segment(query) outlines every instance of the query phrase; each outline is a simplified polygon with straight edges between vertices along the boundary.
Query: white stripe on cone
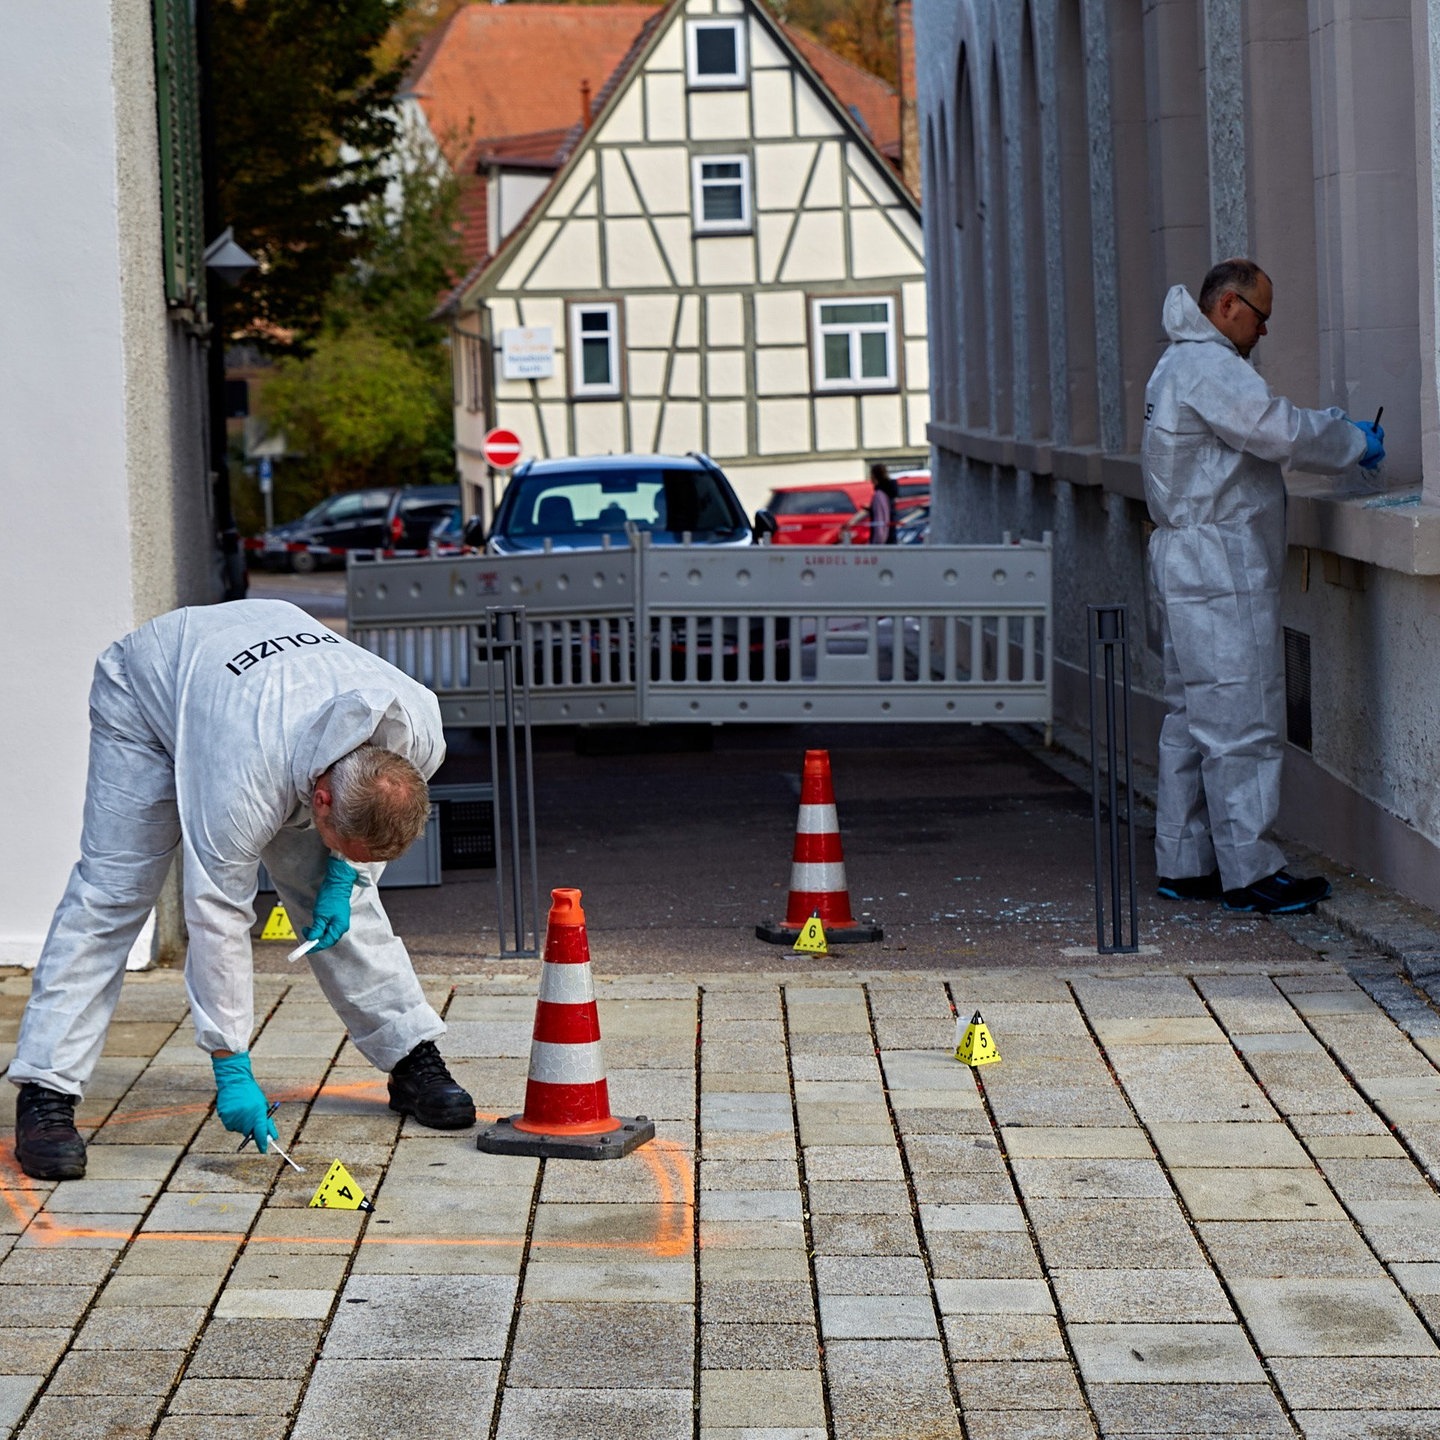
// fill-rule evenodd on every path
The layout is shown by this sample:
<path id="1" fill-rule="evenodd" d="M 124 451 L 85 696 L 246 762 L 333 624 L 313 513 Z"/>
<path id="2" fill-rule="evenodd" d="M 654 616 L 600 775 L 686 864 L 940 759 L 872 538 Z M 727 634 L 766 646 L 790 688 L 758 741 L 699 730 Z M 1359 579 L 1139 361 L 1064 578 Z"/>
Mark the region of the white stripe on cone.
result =
<path id="1" fill-rule="evenodd" d="M 582 1084 L 603 1081 L 605 1076 L 601 1042 L 557 1044 L 536 1039 L 532 1043 L 529 1073 L 529 1080 L 543 1083 L 562 1084 Z"/>
<path id="2" fill-rule="evenodd" d="M 834 803 L 827 804 L 802 804 L 799 809 L 796 831 L 800 834 L 838 834 L 839 830 L 837 809 Z"/>
<path id="3" fill-rule="evenodd" d="M 563 1004 L 591 1003 L 594 999 L 592 974 L 589 963 L 555 963 L 547 962 L 543 965 L 538 997 L 540 1001 Z"/>
<path id="4" fill-rule="evenodd" d="M 792 862 L 790 891 L 810 893 L 843 891 L 847 889 L 843 862 Z"/>

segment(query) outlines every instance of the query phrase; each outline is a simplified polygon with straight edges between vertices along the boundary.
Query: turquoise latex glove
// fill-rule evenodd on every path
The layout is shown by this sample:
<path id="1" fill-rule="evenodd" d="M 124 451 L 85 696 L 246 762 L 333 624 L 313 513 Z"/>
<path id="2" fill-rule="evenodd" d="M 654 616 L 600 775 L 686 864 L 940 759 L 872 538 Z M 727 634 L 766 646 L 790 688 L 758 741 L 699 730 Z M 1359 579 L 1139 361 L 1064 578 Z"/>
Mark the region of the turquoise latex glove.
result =
<path id="1" fill-rule="evenodd" d="M 1366 442 L 1366 450 L 1358 462 L 1362 469 L 1375 470 L 1385 458 L 1383 427 L 1373 422 L 1350 420 L 1361 433 Z"/>
<path id="2" fill-rule="evenodd" d="M 304 932 L 305 938 L 316 940 L 315 951 L 329 949 L 349 930 L 351 919 L 350 897 L 359 873 L 343 860 L 331 855 L 327 863 L 326 876 L 319 888 L 313 909 L 313 922 Z"/>
<path id="3" fill-rule="evenodd" d="M 253 1139 L 261 1153 L 266 1153 L 269 1141 L 278 1138 L 278 1131 L 268 1113 L 268 1100 L 254 1079 L 248 1053 L 236 1053 L 225 1056 L 211 1056 L 217 1090 L 217 1113 L 228 1130 Z"/>

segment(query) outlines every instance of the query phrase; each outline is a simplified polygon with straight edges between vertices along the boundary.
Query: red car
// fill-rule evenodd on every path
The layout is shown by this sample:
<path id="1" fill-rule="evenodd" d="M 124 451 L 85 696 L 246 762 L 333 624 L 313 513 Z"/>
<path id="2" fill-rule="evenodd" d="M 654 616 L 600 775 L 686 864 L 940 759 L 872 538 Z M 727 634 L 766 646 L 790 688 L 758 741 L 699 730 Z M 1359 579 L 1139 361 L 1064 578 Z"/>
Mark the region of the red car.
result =
<path id="1" fill-rule="evenodd" d="M 838 543 L 841 531 L 845 524 L 864 512 L 869 505 L 872 489 L 868 480 L 780 487 L 773 491 L 765 507 L 776 516 L 778 531 L 772 538 L 772 544 L 822 545 Z"/>
<path id="2" fill-rule="evenodd" d="M 929 470 L 894 472 L 892 477 L 896 482 L 899 493 L 894 509 L 893 522 L 898 526 L 912 512 L 929 506 L 931 478 Z M 869 497 L 867 493 L 865 507 L 842 526 L 838 539 L 840 544 L 866 544 L 870 541 Z"/>
<path id="3" fill-rule="evenodd" d="M 774 544 L 823 545 L 841 543 L 867 543 L 869 535 L 869 507 L 873 491 L 869 479 L 856 481 L 842 481 L 775 488 L 766 506 L 776 517 L 779 531 L 771 538 Z M 900 491 L 895 520 L 901 519 L 908 510 L 929 503 L 930 472 L 926 470 L 897 472 L 894 476 Z"/>

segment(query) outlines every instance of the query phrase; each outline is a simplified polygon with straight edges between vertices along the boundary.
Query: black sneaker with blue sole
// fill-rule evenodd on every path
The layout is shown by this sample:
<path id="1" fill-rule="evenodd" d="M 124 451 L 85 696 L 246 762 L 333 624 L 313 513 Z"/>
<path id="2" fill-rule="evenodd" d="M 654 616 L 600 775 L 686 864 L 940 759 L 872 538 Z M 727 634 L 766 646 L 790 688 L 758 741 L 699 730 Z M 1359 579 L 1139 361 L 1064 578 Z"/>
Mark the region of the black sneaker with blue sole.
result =
<path id="1" fill-rule="evenodd" d="M 1222 903 L 1227 910 L 1268 914 L 1307 913 L 1331 894 L 1331 883 L 1322 876 L 1301 878 L 1292 876 L 1282 869 L 1243 888 L 1225 890 Z"/>

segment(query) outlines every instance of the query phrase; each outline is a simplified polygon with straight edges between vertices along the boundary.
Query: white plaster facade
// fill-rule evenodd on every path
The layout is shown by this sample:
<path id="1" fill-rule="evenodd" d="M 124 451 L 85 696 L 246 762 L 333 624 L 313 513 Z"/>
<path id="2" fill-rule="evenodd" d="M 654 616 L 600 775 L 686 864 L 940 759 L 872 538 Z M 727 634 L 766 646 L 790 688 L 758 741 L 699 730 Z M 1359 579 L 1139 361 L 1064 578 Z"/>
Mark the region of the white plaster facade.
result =
<path id="1" fill-rule="evenodd" d="M 671 7 L 535 211 L 458 301 L 456 431 L 461 473 L 479 496 L 487 479 L 479 444 L 491 423 L 513 429 L 531 455 L 704 450 L 722 464 L 748 507 L 760 505 L 773 484 L 862 478 L 864 461 L 923 454 L 930 408 L 922 240 L 916 204 L 887 164 L 762 9 L 747 0 L 692 0 Z M 828 378 L 822 360 L 826 323 L 847 312 L 826 308 L 839 302 L 870 305 L 887 349 L 883 374 Z M 743 73 L 730 85 L 697 84 L 687 52 L 697 26 L 737 26 Z M 553 375 L 506 380 L 499 351 L 504 330 L 548 327 L 555 346 Z M 586 388 L 576 345 L 586 315 L 610 325 L 610 384 Z M 718 223 L 704 216 L 705 188 L 730 183 L 740 214 Z"/>
<path id="2" fill-rule="evenodd" d="M 6 508 L 0 579 L 0 663 L 11 753 L 0 780 L 0 964 L 33 964 L 78 848 L 88 748 L 87 696 L 95 657 L 106 645 L 146 619 L 177 605 L 218 599 L 218 574 L 203 437 L 204 367 L 200 343 L 167 318 L 161 263 L 153 23 L 148 0 L 73 6 L 19 0 L 6 8 L 4 45 L 0 47 L 0 131 L 5 137 L 5 205 L 0 220 L 0 474 Z"/>
<path id="3" fill-rule="evenodd" d="M 1432 905 L 1440 903 L 1440 424 L 1436 340 L 1440 221 L 1440 2 L 1416 0 L 914 0 L 931 311 L 935 529 L 945 540 L 991 540 L 1001 531 L 1056 532 L 1056 710 L 1085 728 L 1085 604 L 1127 602 L 1134 618 L 1141 758 L 1152 758 L 1161 677 L 1144 623 L 1147 522 L 1137 458 L 1144 386 L 1164 343 L 1159 310 L 1169 285 L 1197 287 L 1211 262 L 1249 253 L 1274 277 L 1275 316 L 1254 357 L 1272 388 L 1305 405 L 1339 405 L 1363 419 L 1384 404 L 1388 457 L 1379 484 L 1293 475 L 1285 624 L 1294 637 L 1283 831 Z"/>

